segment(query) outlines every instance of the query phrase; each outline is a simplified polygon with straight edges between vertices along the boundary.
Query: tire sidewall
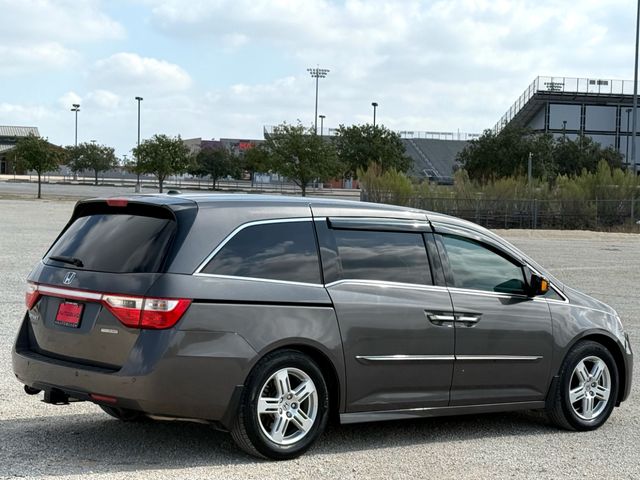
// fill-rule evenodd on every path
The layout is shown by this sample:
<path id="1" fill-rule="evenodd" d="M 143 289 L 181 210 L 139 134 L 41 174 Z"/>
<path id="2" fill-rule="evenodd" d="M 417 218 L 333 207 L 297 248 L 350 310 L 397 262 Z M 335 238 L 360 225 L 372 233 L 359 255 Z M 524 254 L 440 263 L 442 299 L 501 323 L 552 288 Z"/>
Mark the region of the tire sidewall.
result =
<path id="1" fill-rule="evenodd" d="M 570 352 L 565 361 L 560 384 L 562 408 L 566 419 L 572 427 L 578 430 L 584 431 L 597 429 L 606 422 L 613 410 L 618 393 L 619 383 L 618 370 L 614 359 L 608 349 L 601 345 L 594 342 L 586 342 L 577 346 Z M 590 420 L 585 420 L 579 417 L 574 411 L 570 403 L 569 396 L 569 391 L 571 379 L 574 370 L 578 363 L 589 356 L 595 356 L 604 361 L 608 368 L 611 378 L 611 390 L 607 405 L 604 411 L 594 419 Z"/>
<path id="2" fill-rule="evenodd" d="M 266 358 L 258 364 L 248 380 L 246 393 L 243 399 L 242 406 L 244 415 L 246 432 L 255 449 L 261 454 L 271 459 L 282 460 L 294 458 L 305 452 L 315 441 L 325 428 L 328 419 L 329 401 L 327 386 L 321 371 L 311 359 L 300 353 L 292 351 L 283 351 Z M 315 385 L 318 396 L 318 411 L 313 427 L 301 440 L 291 445 L 278 445 L 265 436 L 260 426 L 256 406 L 263 386 L 267 379 L 277 371 L 284 368 L 297 368 L 309 375 Z"/>

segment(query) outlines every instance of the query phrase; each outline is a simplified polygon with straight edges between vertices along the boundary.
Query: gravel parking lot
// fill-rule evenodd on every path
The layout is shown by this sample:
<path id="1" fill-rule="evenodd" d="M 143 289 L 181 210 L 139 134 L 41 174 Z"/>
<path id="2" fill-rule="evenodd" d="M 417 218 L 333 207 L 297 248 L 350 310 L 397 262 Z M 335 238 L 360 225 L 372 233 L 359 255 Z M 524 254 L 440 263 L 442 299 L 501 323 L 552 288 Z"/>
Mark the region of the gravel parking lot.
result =
<path id="1" fill-rule="evenodd" d="M 534 413 L 511 413 L 330 427 L 315 447 L 300 459 L 282 463 L 259 461 L 240 453 L 228 435 L 199 424 L 156 422 L 126 424 L 110 418 L 95 406 L 84 402 L 62 407 L 46 405 L 36 397 L 27 397 L 11 371 L 10 350 L 19 321 L 24 313 L 24 279 L 66 222 L 74 205 L 71 201 L 0 200 L 2 219 L 0 226 L 0 436 L 0 478 L 143 478 L 147 480 L 174 478 L 386 478 L 532 478 L 539 479 L 576 478 L 623 479 L 640 478 L 640 403 L 637 398 L 640 367 L 636 353 L 633 389 L 631 399 L 616 410 L 606 425 L 596 432 L 574 433 L 558 430 Z M 640 285 L 640 239 L 639 235 L 564 231 L 511 231 L 499 232 L 570 284 L 611 304 L 620 313 L 637 352 L 640 338 L 640 304 L 637 291 Z"/>

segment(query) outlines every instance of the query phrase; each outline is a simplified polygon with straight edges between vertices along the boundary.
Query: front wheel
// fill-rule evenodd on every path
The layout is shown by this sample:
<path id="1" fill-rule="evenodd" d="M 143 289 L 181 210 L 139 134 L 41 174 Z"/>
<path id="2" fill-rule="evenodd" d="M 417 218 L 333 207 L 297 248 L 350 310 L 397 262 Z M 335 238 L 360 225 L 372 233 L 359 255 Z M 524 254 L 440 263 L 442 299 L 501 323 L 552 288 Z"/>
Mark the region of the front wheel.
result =
<path id="1" fill-rule="evenodd" d="M 606 422 L 612 411 L 618 394 L 618 372 L 615 360 L 607 348 L 600 344 L 592 341 L 584 341 L 573 347 L 567 355 L 561 367 L 559 378 L 551 399 L 552 403 L 548 411 L 551 420 L 559 426 L 566 429 L 583 431 L 596 429 Z"/>
<path id="2" fill-rule="evenodd" d="M 318 366 L 307 356 L 299 352 L 291 350 L 284 350 L 268 355 L 258 363 L 248 378 L 240 404 L 239 411 L 231 431 L 232 436 L 237 444 L 245 451 L 255 456 L 279 460 L 292 459 L 304 453 L 320 435 L 327 424 L 329 400 L 326 382 Z"/>

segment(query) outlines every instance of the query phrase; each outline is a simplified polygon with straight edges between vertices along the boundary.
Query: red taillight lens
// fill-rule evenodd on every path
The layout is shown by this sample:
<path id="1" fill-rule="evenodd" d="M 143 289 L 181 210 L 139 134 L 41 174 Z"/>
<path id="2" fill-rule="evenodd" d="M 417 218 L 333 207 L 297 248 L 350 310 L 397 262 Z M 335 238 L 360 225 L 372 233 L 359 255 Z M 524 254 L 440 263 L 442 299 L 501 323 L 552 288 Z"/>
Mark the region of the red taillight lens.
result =
<path id="1" fill-rule="evenodd" d="M 185 299 L 145 299 L 140 326 L 141 328 L 156 329 L 162 329 L 169 328 L 175 325 L 191 304 L 191 300 Z"/>
<path id="2" fill-rule="evenodd" d="M 185 299 L 158 299 L 109 295 L 103 295 L 102 302 L 120 322 L 127 326 L 132 328 L 155 329 L 165 329 L 174 326 L 182 316 L 191 303 L 191 300 Z"/>
<path id="3" fill-rule="evenodd" d="M 37 284 L 31 282 L 27 282 L 27 285 L 25 293 L 25 303 L 28 310 L 31 310 L 35 305 L 40 297 L 40 293 Z"/>
<path id="4" fill-rule="evenodd" d="M 117 319 L 126 326 L 133 328 L 140 328 L 140 320 L 143 302 L 144 302 L 143 298 L 109 295 L 104 295 L 102 298 L 102 302 Z"/>
<path id="5" fill-rule="evenodd" d="M 110 198 L 106 200 L 107 205 L 113 207 L 125 207 L 129 204 L 127 199 L 119 198 Z"/>

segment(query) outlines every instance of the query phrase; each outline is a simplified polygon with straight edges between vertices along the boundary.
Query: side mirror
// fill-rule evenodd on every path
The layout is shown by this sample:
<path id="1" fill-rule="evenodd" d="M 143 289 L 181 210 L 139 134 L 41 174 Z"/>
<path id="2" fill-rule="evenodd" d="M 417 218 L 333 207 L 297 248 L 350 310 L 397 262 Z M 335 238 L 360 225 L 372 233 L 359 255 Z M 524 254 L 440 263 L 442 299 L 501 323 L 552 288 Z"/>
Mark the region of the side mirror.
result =
<path id="1" fill-rule="evenodd" d="M 549 284 L 548 280 L 532 272 L 529 283 L 529 296 L 532 297 L 546 294 L 549 289 Z"/>

